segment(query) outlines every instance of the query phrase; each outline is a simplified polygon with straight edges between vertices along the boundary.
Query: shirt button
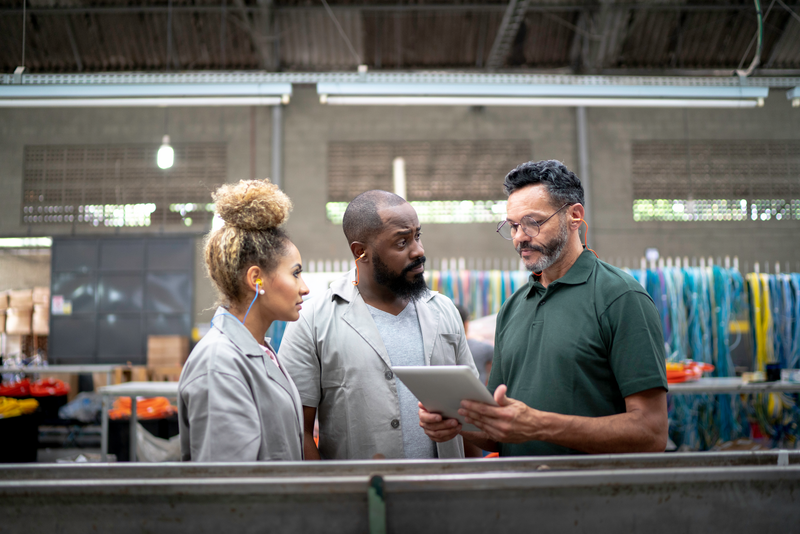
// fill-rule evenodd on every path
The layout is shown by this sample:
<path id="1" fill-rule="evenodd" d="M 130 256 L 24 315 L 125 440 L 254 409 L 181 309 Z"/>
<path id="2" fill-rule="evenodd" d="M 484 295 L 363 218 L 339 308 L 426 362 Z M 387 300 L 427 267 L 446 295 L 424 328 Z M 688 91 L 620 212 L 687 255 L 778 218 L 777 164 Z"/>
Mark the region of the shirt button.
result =
<path id="1" fill-rule="evenodd" d="M 393 419 L 391 422 L 391 427 L 395 429 L 397 429 L 400 425 L 400 421 L 397 419 Z"/>
<path id="2" fill-rule="evenodd" d="M 387 380 L 391 380 L 393 378 L 393 374 L 392 371 L 386 371 L 385 373 L 385 377 Z"/>
<path id="3" fill-rule="evenodd" d="M 545 304 L 547 302 L 543 300 L 538 304 L 541 306 Z"/>

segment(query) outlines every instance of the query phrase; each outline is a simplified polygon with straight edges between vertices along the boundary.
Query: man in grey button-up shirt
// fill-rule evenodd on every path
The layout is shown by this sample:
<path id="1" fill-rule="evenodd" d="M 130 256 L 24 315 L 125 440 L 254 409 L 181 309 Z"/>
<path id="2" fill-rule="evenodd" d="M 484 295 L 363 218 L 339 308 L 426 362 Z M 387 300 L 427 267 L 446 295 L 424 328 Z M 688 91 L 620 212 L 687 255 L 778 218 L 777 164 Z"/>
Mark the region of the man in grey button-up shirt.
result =
<path id="1" fill-rule="evenodd" d="M 395 316 L 401 314 L 413 301 L 421 333 L 421 349 L 425 365 L 469 365 L 478 376 L 468 347 L 460 317 L 451 299 L 427 289 L 423 276 L 425 259 L 420 237 L 420 227 L 415 210 L 399 196 L 383 191 L 367 191 L 351 202 L 344 216 L 343 227 L 358 268 L 332 284 L 324 295 L 314 295 L 302 311 L 298 322 L 288 324 L 281 344 L 280 357 L 298 387 L 304 410 L 305 436 L 305 458 L 346 459 L 366 459 L 381 455 L 387 458 L 405 458 L 401 410 L 397 382 L 390 369 L 392 361 L 368 306 Z M 481 453 L 471 444 L 466 451 L 461 436 L 437 445 L 435 454 L 440 458 L 457 458 Z M 315 446 L 311 435 L 318 411 L 320 428 L 319 449 Z"/>

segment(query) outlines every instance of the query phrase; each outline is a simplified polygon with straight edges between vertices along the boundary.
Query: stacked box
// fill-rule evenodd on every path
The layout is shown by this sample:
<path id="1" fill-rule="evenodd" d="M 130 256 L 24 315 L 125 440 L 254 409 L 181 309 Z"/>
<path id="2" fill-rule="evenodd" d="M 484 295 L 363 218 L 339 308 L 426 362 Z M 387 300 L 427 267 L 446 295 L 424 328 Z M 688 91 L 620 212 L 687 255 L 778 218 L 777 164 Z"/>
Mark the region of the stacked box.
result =
<path id="1" fill-rule="evenodd" d="M 185 336 L 148 336 L 147 365 L 149 368 L 182 367 L 186 360 L 189 353 L 189 339 Z"/>
<path id="2" fill-rule="evenodd" d="M 34 287 L 32 291 L 32 301 L 34 306 L 38 305 L 45 306 L 49 308 L 50 296 L 50 287 L 44 287 L 40 286 L 38 287 Z"/>
<path id="3" fill-rule="evenodd" d="M 34 304 L 32 318 L 32 330 L 34 335 L 49 335 L 49 306 L 45 304 Z"/>
<path id="4" fill-rule="evenodd" d="M 130 364 L 127 366 L 121 366 L 114 369 L 112 379 L 114 384 L 117 384 L 129 382 L 137 382 L 148 381 L 148 369 L 144 366 L 131 366 Z"/>
<path id="5" fill-rule="evenodd" d="M 8 308 L 6 311 L 6 333 L 14 335 L 27 335 L 32 333 L 32 310 L 29 308 L 25 309 L 13 308 Z"/>
<path id="6" fill-rule="evenodd" d="M 5 333 L 6 311 L 8 307 L 8 291 L 0 291 L 0 333 Z"/>
<path id="7" fill-rule="evenodd" d="M 33 291 L 29 288 L 24 290 L 12 290 L 8 291 L 8 308 L 27 309 L 33 309 Z"/>

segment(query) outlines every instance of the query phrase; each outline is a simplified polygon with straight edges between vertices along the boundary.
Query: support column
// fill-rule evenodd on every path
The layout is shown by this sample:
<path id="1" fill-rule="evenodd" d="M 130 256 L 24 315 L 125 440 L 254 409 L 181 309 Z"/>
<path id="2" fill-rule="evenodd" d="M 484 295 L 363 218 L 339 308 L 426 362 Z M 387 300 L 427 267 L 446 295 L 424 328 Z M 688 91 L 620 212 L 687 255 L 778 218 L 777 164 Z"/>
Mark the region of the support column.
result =
<path id="1" fill-rule="evenodd" d="M 271 164 L 271 182 L 283 189 L 282 161 L 283 157 L 283 107 L 280 103 L 279 105 L 272 106 Z"/>
<path id="2" fill-rule="evenodd" d="M 580 179 L 584 189 L 585 202 L 584 204 L 585 214 L 584 219 L 589 227 L 593 228 L 592 212 L 591 205 L 591 185 L 588 142 L 587 112 L 585 107 L 581 106 L 576 108 L 576 122 L 577 138 L 578 160 L 578 178 Z M 587 247 L 590 245 L 587 240 Z"/>
<path id="3" fill-rule="evenodd" d="M 137 462 L 137 399 L 135 395 L 130 396 L 131 402 L 131 409 L 129 437 L 129 462 Z"/>

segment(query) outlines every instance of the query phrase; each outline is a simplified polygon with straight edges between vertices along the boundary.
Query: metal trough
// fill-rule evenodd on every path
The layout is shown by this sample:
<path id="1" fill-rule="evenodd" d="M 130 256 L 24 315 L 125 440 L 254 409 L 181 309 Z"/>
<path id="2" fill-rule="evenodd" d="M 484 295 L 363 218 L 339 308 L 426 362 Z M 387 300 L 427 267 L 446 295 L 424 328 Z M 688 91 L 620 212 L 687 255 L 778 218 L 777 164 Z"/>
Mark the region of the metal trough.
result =
<path id="1" fill-rule="evenodd" d="M 0 470 L 0 533 L 34 529 L 46 532 L 261 532 L 276 529 L 282 532 L 369 532 L 385 524 L 386 532 L 485 532 L 497 529 L 552 532 L 642 532 L 647 534 L 685 532 L 794 531 L 800 523 L 800 451 L 771 452 L 632 455 L 418 462 L 396 461 L 271 464 L 168 464 L 9 466 Z M 366 496 L 372 474 L 383 477 L 385 514 L 376 525 L 376 501 Z"/>

